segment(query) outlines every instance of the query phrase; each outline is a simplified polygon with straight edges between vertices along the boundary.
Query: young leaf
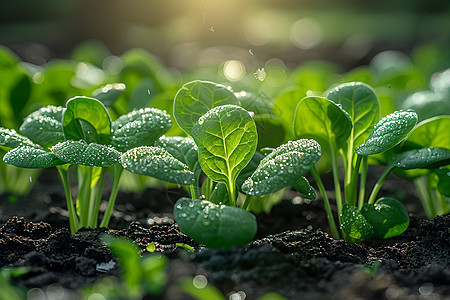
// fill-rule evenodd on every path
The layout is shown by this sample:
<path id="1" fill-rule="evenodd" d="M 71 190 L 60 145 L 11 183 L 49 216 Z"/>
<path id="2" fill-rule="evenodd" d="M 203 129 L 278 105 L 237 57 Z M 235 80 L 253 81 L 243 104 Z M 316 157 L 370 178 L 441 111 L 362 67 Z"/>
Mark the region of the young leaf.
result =
<path id="1" fill-rule="evenodd" d="M 250 93 L 245 91 L 242 91 L 234 93 L 236 97 L 239 101 L 241 107 L 242 107 L 248 111 L 253 113 L 256 115 L 273 115 L 272 108 L 271 110 L 272 102 L 271 98 L 264 94 L 258 94 Z"/>
<path id="2" fill-rule="evenodd" d="M 261 161 L 261 160 L 265 158 L 265 155 L 257 151 L 256 151 L 250 161 L 241 171 L 238 176 L 236 180 L 237 186 L 241 189 L 242 185 L 254 172 L 257 168 Z"/>
<path id="3" fill-rule="evenodd" d="M 342 107 L 350 116 L 353 125 L 350 137 L 350 142 L 353 147 L 347 150 L 353 154 L 355 146 L 361 144 L 365 140 L 380 117 L 380 112 L 379 103 L 376 95 L 372 88 L 366 84 L 359 82 L 352 82 L 339 85 L 327 94 L 326 98 L 338 104 L 342 105 Z"/>
<path id="4" fill-rule="evenodd" d="M 190 138 L 186 137 L 172 136 L 162 136 L 156 141 L 154 145 L 164 148 L 168 152 L 175 158 L 188 166 L 189 170 L 193 171 L 198 168 L 200 168 L 198 161 L 198 148 L 194 141 Z"/>
<path id="5" fill-rule="evenodd" d="M 69 140 L 57 144 L 50 149 L 52 153 L 62 160 L 68 163 L 88 166 L 101 167 L 106 167 L 115 164 L 119 159 L 121 153 L 109 146 L 92 143 L 89 144 L 82 140 L 76 141 Z"/>
<path id="6" fill-rule="evenodd" d="M 62 125 L 62 119 L 64 107 L 50 106 L 43 107 L 27 116 L 22 124 L 20 128 L 21 133 L 28 137 L 34 142 L 47 148 L 65 140 Z"/>
<path id="7" fill-rule="evenodd" d="M 107 107 L 113 105 L 116 100 L 121 96 L 126 89 L 126 85 L 122 83 L 111 83 L 113 84 L 108 84 L 96 90 L 92 93 L 92 97 L 95 98 L 101 102 Z"/>
<path id="8" fill-rule="evenodd" d="M 30 139 L 19 134 L 13 129 L 7 129 L 0 127 L 0 146 L 7 148 L 15 148 L 21 146 L 28 146 L 40 149 L 43 149 L 40 145 L 33 143 Z"/>
<path id="9" fill-rule="evenodd" d="M 257 149 L 269 147 L 275 147 L 281 144 L 285 139 L 285 130 L 282 124 L 281 120 L 278 116 L 267 114 L 262 115 L 256 115 L 253 117 L 255 124 L 257 128 L 258 138 L 258 144 Z"/>
<path id="10" fill-rule="evenodd" d="M 210 202 L 216 204 L 222 204 L 227 202 L 228 198 L 227 188 L 225 184 L 221 182 L 217 183 L 213 190 L 209 199 Z"/>
<path id="11" fill-rule="evenodd" d="M 120 117 L 112 123 L 113 132 L 112 143 L 119 151 L 126 151 L 133 148 L 141 146 L 152 146 L 156 140 L 169 130 L 172 124 L 169 115 L 164 111 L 154 108 L 146 108 L 133 111 Z"/>
<path id="12" fill-rule="evenodd" d="M 402 204 L 396 199 L 385 197 L 386 198 L 381 198 L 374 204 L 364 204 L 362 208 L 361 213 L 364 217 L 373 227 L 375 237 L 382 238 L 388 238 L 399 235 L 405 231 L 408 227 L 410 222 L 408 213 Z"/>
<path id="13" fill-rule="evenodd" d="M 341 216 L 341 229 L 348 235 L 353 238 L 358 239 L 367 239 L 373 237 L 374 229 L 372 225 L 370 224 L 357 207 L 344 203 Z"/>
<path id="14" fill-rule="evenodd" d="M 199 153 L 200 164 L 205 174 L 214 181 L 226 183 L 228 187 L 233 186 L 239 173 L 249 162 L 255 152 L 257 141 L 257 137 L 256 126 L 248 112 L 239 106 L 231 105 L 224 105 L 212 109 L 203 116 L 199 118 L 197 123 L 192 128 L 192 136 L 198 147 Z"/>
<path id="15" fill-rule="evenodd" d="M 3 160 L 6 163 L 17 167 L 26 168 L 46 168 L 64 164 L 65 162 L 61 160 L 52 153 L 34 147 L 26 146 L 20 146 L 11 150 L 4 155 Z"/>
<path id="16" fill-rule="evenodd" d="M 444 115 L 425 120 L 417 125 L 409 134 L 405 141 L 405 145 L 412 146 L 416 148 L 427 147 L 435 147 L 450 148 L 450 135 L 448 134 L 448 130 L 450 127 L 450 115 Z"/>
<path id="17" fill-rule="evenodd" d="M 64 135 L 66 140 L 84 140 L 89 143 L 106 144 L 110 144 L 111 128 L 111 119 L 104 105 L 97 99 L 86 97 L 74 97 L 66 102 L 66 109 L 63 115 L 63 127 Z"/>
<path id="18" fill-rule="evenodd" d="M 397 111 L 383 118 L 376 124 L 366 140 L 363 144 L 356 148 L 356 153 L 363 155 L 371 155 L 383 152 L 389 150 L 403 140 L 414 127 L 416 125 L 418 118 L 417 114 L 411 110 L 405 111 Z"/>
<path id="19" fill-rule="evenodd" d="M 302 176 L 291 186 L 295 189 L 300 193 L 302 197 L 313 200 L 317 198 L 316 193 L 314 189 L 309 183 L 307 179 L 304 177 Z"/>
<path id="20" fill-rule="evenodd" d="M 179 226 L 180 230 L 191 237 L 199 243 L 211 248 L 229 248 L 235 245 L 245 245 L 251 241 L 255 235 L 257 230 L 257 226 L 256 219 L 254 215 L 240 208 L 214 204 L 208 201 L 204 201 L 196 199 L 182 198 L 176 202 L 174 209 L 174 217 Z"/>
<path id="21" fill-rule="evenodd" d="M 162 180 L 173 183 L 185 185 L 191 185 L 194 181 L 194 174 L 188 170 L 188 166 L 176 159 L 164 149 L 159 147 L 153 147 L 143 146 L 135 148 L 129 150 L 120 157 L 120 162 L 125 169 L 133 173 L 150 176 Z"/>
<path id="22" fill-rule="evenodd" d="M 321 97 L 306 97 L 299 102 L 296 109 L 294 120 L 294 132 L 297 137 L 316 139 L 321 146 L 323 151 L 330 157 L 332 151 L 337 152 L 340 148 L 344 146 L 351 133 L 352 127 L 352 121 L 346 112 L 339 106 L 332 101 Z"/>
<path id="23" fill-rule="evenodd" d="M 393 156 L 392 161 L 397 167 L 405 170 L 421 168 L 428 168 L 426 167 L 436 168 L 440 166 L 446 165 L 450 163 L 450 149 L 442 148 L 436 148 L 432 147 L 428 148 L 415 149 Z"/>
<path id="24" fill-rule="evenodd" d="M 317 162 L 321 155 L 320 145 L 314 140 L 301 139 L 296 141 L 291 141 L 275 149 L 261 161 L 258 167 L 250 178 L 247 179 L 242 186 L 242 190 L 246 193 L 251 195 L 262 196 L 279 190 L 282 188 L 293 184 Z"/>
<path id="25" fill-rule="evenodd" d="M 18 80 L 17 80 L 12 88 L 11 88 L 9 96 L 10 104 L 16 120 L 19 122 L 21 121 L 23 117 L 22 112 L 30 98 L 32 86 L 32 81 L 29 75 L 24 73 L 20 75 Z"/>
<path id="26" fill-rule="evenodd" d="M 191 129 L 200 117 L 206 113 L 211 109 L 215 107 L 227 104 L 239 105 L 239 101 L 231 90 L 224 86 L 212 82 L 204 81 L 193 81 L 183 85 L 181 89 L 177 93 L 174 100 L 174 116 L 179 126 L 189 135 L 191 135 Z"/>
<path id="27" fill-rule="evenodd" d="M 450 197 L 450 169 L 448 168 L 439 168 L 432 171 L 438 176 L 438 180 L 437 189 L 443 196 Z"/>

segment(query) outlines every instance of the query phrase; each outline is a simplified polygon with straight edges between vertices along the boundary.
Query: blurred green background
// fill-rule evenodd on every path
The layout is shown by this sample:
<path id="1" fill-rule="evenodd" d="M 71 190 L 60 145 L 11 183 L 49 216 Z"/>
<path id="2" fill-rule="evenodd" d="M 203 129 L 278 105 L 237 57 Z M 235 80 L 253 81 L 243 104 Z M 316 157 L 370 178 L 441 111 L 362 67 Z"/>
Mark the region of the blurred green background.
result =
<path id="1" fill-rule="evenodd" d="M 450 1 L 435 0 L 369 1 L 346 0 L 341 1 L 281 0 L 242 0 L 171 0 L 167 1 L 141 0 L 37 0 L 0 1 L 0 43 L 12 49 L 25 61 L 40 65 L 44 64 L 53 58 L 69 58 L 72 52 L 80 42 L 95 39 L 113 54 L 119 55 L 131 48 L 140 47 L 148 50 L 161 59 L 164 65 L 184 70 L 194 68 L 205 63 L 238 59 L 252 72 L 261 62 L 273 58 L 279 58 L 288 66 L 295 66 L 302 62 L 317 59 L 325 59 L 338 64 L 347 70 L 361 64 L 366 64 L 379 52 L 393 48 L 409 55 L 418 45 L 432 45 L 446 50 L 450 48 Z"/>

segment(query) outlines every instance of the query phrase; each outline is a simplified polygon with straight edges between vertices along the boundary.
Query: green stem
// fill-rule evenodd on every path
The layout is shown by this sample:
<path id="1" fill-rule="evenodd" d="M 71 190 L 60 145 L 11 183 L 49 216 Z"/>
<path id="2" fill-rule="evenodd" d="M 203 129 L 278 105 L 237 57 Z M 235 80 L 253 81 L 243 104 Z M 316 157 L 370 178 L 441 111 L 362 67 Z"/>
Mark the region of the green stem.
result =
<path id="1" fill-rule="evenodd" d="M 435 205 L 436 201 L 432 188 L 432 182 L 431 173 L 430 173 L 426 175 L 426 184 L 428 197 L 428 201 L 429 203 L 432 216 L 433 217 L 437 216 L 437 211 Z"/>
<path id="2" fill-rule="evenodd" d="M 315 167 L 314 165 L 310 171 L 315 180 L 323 199 L 324 205 L 326 212 L 328 221 L 332 235 L 334 239 L 339 239 L 340 237 L 338 229 L 336 225 L 335 221 L 327 195 L 322 181 Z"/>
<path id="3" fill-rule="evenodd" d="M 192 199 L 197 199 L 196 194 L 197 196 L 196 191 L 194 187 L 194 185 L 190 185 L 189 187 L 190 197 Z"/>
<path id="4" fill-rule="evenodd" d="M 99 208 L 101 200 L 103 184 L 104 180 L 104 176 L 106 169 L 107 168 L 102 168 L 98 185 L 97 196 L 96 194 L 95 202 L 93 206 L 90 210 L 89 221 L 91 228 L 97 228 L 98 222 L 98 218 Z"/>
<path id="5" fill-rule="evenodd" d="M 81 221 L 81 226 L 87 228 L 89 225 L 88 219 L 89 221 L 90 199 L 91 199 L 90 194 L 91 190 L 90 190 L 92 178 L 92 167 L 86 166 L 83 171 L 84 171 L 84 176 L 82 186 L 81 195 L 79 195 L 80 199 L 81 207 L 81 213 L 80 217 Z"/>
<path id="6" fill-rule="evenodd" d="M 380 176 L 375 185 L 369 197 L 368 203 L 370 204 L 374 204 L 375 201 L 378 193 L 380 189 L 382 184 L 386 177 L 395 166 L 396 165 L 390 165 L 388 164 L 381 175 Z"/>
<path id="7" fill-rule="evenodd" d="M 347 165 L 351 168 L 349 185 L 347 188 L 347 183 L 345 189 L 346 187 L 345 193 L 346 199 L 345 199 L 348 204 L 351 205 L 355 206 L 356 204 L 356 191 L 358 178 L 358 174 L 360 170 L 360 168 L 361 162 L 364 157 L 360 155 L 356 154 L 356 160 L 355 165 L 354 167 L 352 162 Z"/>
<path id="8" fill-rule="evenodd" d="M 429 204 L 426 188 L 423 177 L 419 177 L 414 179 L 414 183 L 416 187 L 421 202 L 424 210 L 425 214 L 430 221 L 433 217 L 432 211 Z"/>
<path id="9" fill-rule="evenodd" d="M 242 206 L 242 209 L 247 210 L 249 204 L 252 196 L 248 194 L 246 194 L 245 200 Z"/>
<path id="10" fill-rule="evenodd" d="M 343 203 L 340 184 L 338 171 L 337 160 L 335 152 L 334 152 L 332 148 L 331 155 L 331 162 L 330 160 L 331 165 L 335 191 L 336 202 L 338 215 L 339 220 L 340 220 L 340 216 L 342 212 L 342 209 Z"/>
<path id="11" fill-rule="evenodd" d="M 448 209 L 447 204 L 447 203 L 444 198 L 442 194 L 437 191 L 436 193 L 436 197 L 437 197 L 440 208 L 439 206 L 439 214 L 446 214 Z"/>
<path id="12" fill-rule="evenodd" d="M 115 172 L 114 177 L 114 179 L 110 196 L 108 202 L 108 204 L 101 222 L 100 227 L 106 227 L 110 224 L 109 223 L 114 206 L 118 191 L 120 179 L 123 169 L 123 168 L 120 164 L 116 163 L 114 167 Z"/>
<path id="13" fill-rule="evenodd" d="M 71 234 L 75 234 L 80 227 L 79 224 L 78 219 L 73 202 L 71 194 L 69 181 L 68 174 L 68 165 L 61 165 L 56 167 L 60 175 L 63 185 L 66 199 L 67 207 L 69 214 L 69 222 Z"/>
<path id="14" fill-rule="evenodd" d="M 368 156 L 363 156 L 362 161 L 361 173 L 359 190 L 358 207 L 359 210 L 361 210 L 364 203 L 365 197 L 365 192 L 366 184 L 368 169 Z"/>
<path id="15" fill-rule="evenodd" d="M 237 195 L 236 194 L 236 190 L 235 183 L 230 180 L 229 179 L 228 188 L 229 202 L 229 206 L 234 207 L 236 206 L 236 199 Z"/>

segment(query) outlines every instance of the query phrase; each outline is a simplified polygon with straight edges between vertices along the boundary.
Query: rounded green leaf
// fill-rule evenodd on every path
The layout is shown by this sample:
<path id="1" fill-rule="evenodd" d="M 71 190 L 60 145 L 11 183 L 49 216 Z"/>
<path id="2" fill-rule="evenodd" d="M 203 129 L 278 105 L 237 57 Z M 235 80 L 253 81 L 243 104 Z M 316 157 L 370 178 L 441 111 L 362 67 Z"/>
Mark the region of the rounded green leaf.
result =
<path id="1" fill-rule="evenodd" d="M 0 146 L 7 148 L 15 148 L 21 146 L 28 146 L 36 148 L 43 148 L 39 145 L 34 143 L 28 138 L 19 134 L 13 129 L 7 129 L 0 127 Z"/>
<path id="2" fill-rule="evenodd" d="M 265 114 L 263 115 L 259 115 L 253 116 L 253 118 L 257 128 L 258 138 L 258 144 L 257 149 L 269 147 L 275 147 L 279 145 L 285 141 L 285 130 L 279 117 L 273 115 Z"/>
<path id="3" fill-rule="evenodd" d="M 381 198 L 373 204 L 364 204 L 361 211 L 362 214 L 369 223 L 373 226 L 374 232 L 374 236 L 380 238 L 388 238 L 399 235 L 407 229 L 410 221 L 408 213 L 401 202 L 393 198 L 384 197 L 386 198 Z"/>
<path id="4" fill-rule="evenodd" d="M 250 242 L 256 234 L 257 230 L 257 223 L 254 215 L 240 208 L 214 204 L 208 201 L 204 201 L 196 199 L 182 198 L 176 202 L 174 209 L 174 214 L 175 220 L 178 224 L 181 231 L 189 236 L 199 243 L 211 248 L 229 248 L 235 245 L 239 245 L 243 246 Z"/>
<path id="5" fill-rule="evenodd" d="M 287 186 L 292 185 L 317 162 L 321 155 L 321 150 L 320 146 L 315 140 L 307 139 L 301 139 L 296 141 L 292 141 L 280 146 L 275 149 L 261 161 L 258 167 L 249 179 L 247 179 L 242 186 L 243 192 L 252 195 L 261 196 L 275 192 Z"/>
<path id="6" fill-rule="evenodd" d="M 417 114 L 411 110 L 401 111 L 401 110 L 393 113 L 383 118 L 376 124 L 366 140 L 366 141 L 355 150 L 359 155 L 371 155 L 383 152 L 389 150 L 403 140 L 414 127 L 416 125 L 418 118 Z"/>
<path id="7" fill-rule="evenodd" d="M 411 146 L 416 148 L 429 147 L 435 147 L 450 148 L 450 135 L 448 133 L 450 126 L 450 118 L 449 114 L 444 116 L 439 116 L 425 120 L 421 122 L 412 130 L 408 136 L 405 141 L 405 145 Z"/>
<path id="8" fill-rule="evenodd" d="M 353 125 L 350 140 L 353 146 L 349 151 L 354 152 L 354 148 L 364 142 L 375 124 L 380 119 L 380 109 L 377 97 L 373 89 L 369 85 L 359 82 L 353 82 L 349 83 L 341 84 L 328 93 L 326 98 L 338 104 L 342 105 L 342 108 L 349 114 Z"/>
<path id="9" fill-rule="evenodd" d="M 265 155 L 257 151 L 256 151 L 253 156 L 249 163 L 242 169 L 238 176 L 236 180 L 237 186 L 241 189 L 242 185 L 254 172 L 257 168 L 261 161 L 261 160 L 265 158 Z"/>
<path id="10" fill-rule="evenodd" d="M 394 156 L 391 161 L 397 167 L 405 170 L 423 168 L 436 168 L 440 166 L 446 165 L 450 163 L 450 149 L 434 147 L 429 148 L 413 149 Z"/>
<path id="11" fill-rule="evenodd" d="M 96 90 L 92 93 L 92 97 L 95 98 L 101 102 L 107 107 L 111 106 L 123 93 L 126 89 L 126 85 L 122 83 L 111 83 L 113 84 L 108 84 Z"/>
<path id="12" fill-rule="evenodd" d="M 255 123 L 247 111 L 239 106 L 231 105 L 224 105 L 209 110 L 206 114 L 199 118 L 197 123 L 192 128 L 192 136 L 198 147 L 200 164 L 205 174 L 214 181 L 226 183 L 227 186 L 234 185 L 239 172 L 248 164 L 256 150 L 257 140 L 257 135 Z"/>
<path id="13" fill-rule="evenodd" d="M 158 179 L 173 183 L 185 185 L 190 185 L 194 183 L 194 174 L 189 170 L 187 165 L 184 164 L 172 156 L 172 155 L 162 148 L 158 147 L 153 147 L 143 146 L 141 147 L 133 148 L 124 153 L 120 158 L 120 162 L 125 169 L 133 173 L 154 177 Z"/>
<path id="14" fill-rule="evenodd" d="M 374 229 L 372 225 L 370 224 L 357 207 L 344 203 L 341 216 L 341 229 L 349 236 L 356 239 L 367 239 L 373 237 Z"/>
<path id="15" fill-rule="evenodd" d="M 450 169 L 448 168 L 439 168 L 432 171 L 438 176 L 437 190 L 443 195 L 447 197 L 450 197 Z"/>
<path id="16" fill-rule="evenodd" d="M 321 97 L 306 97 L 299 102 L 296 109 L 294 120 L 294 132 L 296 137 L 306 138 L 310 138 L 318 141 L 326 155 L 331 155 L 331 151 L 337 151 L 344 146 L 351 133 L 352 127 L 352 121 L 347 113 L 339 106 L 332 101 Z"/>
<path id="17" fill-rule="evenodd" d="M 20 132 L 36 143 L 47 148 L 65 140 L 62 125 L 62 119 L 64 108 L 60 106 L 53 106 L 49 106 L 43 107 L 27 116 L 20 128 Z"/>
<path id="18" fill-rule="evenodd" d="M 3 158 L 3 161 L 8 164 L 18 167 L 25 168 L 45 168 L 52 167 L 58 165 L 64 164 L 65 162 L 61 160 L 52 153 L 34 147 L 26 146 L 19 146 L 6 153 Z"/>
<path id="19" fill-rule="evenodd" d="M 162 147 L 178 160 L 187 165 L 191 171 L 195 170 L 196 168 L 200 168 L 198 160 L 198 148 L 194 141 L 190 138 L 186 137 L 174 136 L 162 136 L 156 141 L 154 145 L 157 146 Z"/>
<path id="20" fill-rule="evenodd" d="M 114 147 L 121 151 L 126 151 L 133 148 L 141 146 L 150 146 L 154 144 L 156 140 L 169 130 L 172 124 L 169 115 L 164 111 L 154 108 L 146 108 L 133 111 L 120 117 L 112 123 L 113 132 L 112 141 Z"/>
<path id="21" fill-rule="evenodd" d="M 301 176 L 293 185 L 292 183 L 292 187 L 300 193 L 302 197 L 313 200 L 317 198 L 316 193 L 314 189 L 309 183 L 309 182 L 305 177 Z"/>
<path id="22" fill-rule="evenodd" d="M 239 101 L 234 94 L 233 91 L 222 85 L 206 81 L 193 81 L 183 85 L 181 89 L 177 93 L 174 100 L 174 116 L 179 126 L 189 135 L 191 135 L 191 129 L 200 117 L 206 113 L 211 109 L 215 107 L 227 104 L 239 105 Z"/>
<path id="23" fill-rule="evenodd" d="M 97 99 L 86 97 L 74 97 L 66 102 L 66 109 L 63 115 L 63 127 L 64 135 L 66 140 L 84 140 L 89 143 L 106 144 L 110 144 L 111 128 L 111 119 L 104 105 Z"/>
<path id="24" fill-rule="evenodd" d="M 268 95 L 262 94 L 256 94 L 244 91 L 234 93 L 240 104 L 240 106 L 256 115 L 269 115 L 273 114 L 271 106 L 272 106 L 272 99 L 267 96 Z"/>
<path id="25" fill-rule="evenodd" d="M 82 165 L 98 167 L 106 167 L 114 164 L 118 161 L 121 154 L 120 152 L 109 146 L 92 143 L 87 143 L 83 140 L 76 141 L 68 140 L 57 144 L 50 149 L 52 153 L 62 160 L 68 163 Z"/>

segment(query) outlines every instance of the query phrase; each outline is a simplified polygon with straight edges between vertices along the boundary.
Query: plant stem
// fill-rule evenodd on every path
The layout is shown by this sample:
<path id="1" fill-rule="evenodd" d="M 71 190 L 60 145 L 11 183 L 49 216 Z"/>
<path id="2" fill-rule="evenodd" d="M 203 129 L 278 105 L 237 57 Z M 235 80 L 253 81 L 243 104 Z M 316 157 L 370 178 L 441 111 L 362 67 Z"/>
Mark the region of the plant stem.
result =
<path id="1" fill-rule="evenodd" d="M 81 221 L 81 226 L 87 228 L 89 224 L 88 221 L 89 217 L 90 199 L 90 190 L 92 178 L 92 167 L 86 166 L 81 170 L 84 174 L 82 181 L 81 190 L 78 196 L 79 199 L 80 197 L 81 209 L 81 213 L 80 217 Z"/>
<path id="2" fill-rule="evenodd" d="M 75 234 L 80 227 L 79 226 L 78 218 L 76 213 L 75 210 L 71 194 L 69 181 L 68 174 L 68 165 L 61 165 L 56 167 L 60 175 L 60 177 L 62 181 L 65 193 L 66 200 L 68 212 L 69 212 L 69 222 L 71 234 Z"/>
<path id="3" fill-rule="evenodd" d="M 228 184 L 229 206 L 234 207 L 236 206 L 236 190 L 235 183 L 231 180 L 229 180 Z"/>
<path id="4" fill-rule="evenodd" d="M 335 189 L 335 193 L 338 217 L 340 221 L 340 214 L 341 216 L 343 202 L 342 197 L 340 184 L 338 170 L 337 162 L 337 158 L 334 151 L 332 149 L 331 154 L 331 160 L 330 160 L 332 171 L 333 178 Z"/>
<path id="5" fill-rule="evenodd" d="M 123 167 L 118 163 L 117 162 L 114 166 L 115 173 L 114 175 L 114 179 L 110 196 L 108 202 L 108 204 L 101 222 L 100 227 L 107 227 L 109 224 L 110 219 L 117 195 L 119 186 L 120 179 L 123 169 Z"/>
<path id="6" fill-rule="evenodd" d="M 105 171 L 106 171 L 106 168 L 102 168 L 100 178 L 99 180 L 97 193 L 95 201 L 94 207 L 90 209 L 89 219 L 89 223 L 92 228 L 97 228 L 98 222 L 98 218 L 99 208 L 101 200 L 103 184 Z"/>
<path id="7" fill-rule="evenodd" d="M 246 194 L 245 200 L 242 206 L 242 209 L 247 210 L 249 204 L 252 196 L 248 194 Z"/>
<path id="8" fill-rule="evenodd" d="M 364 203 L 365 198 L 365 194 L 366 182 L 368 170 L 368 156 L 363 156 L 362 160 L 361 173 L 359 190 L 358 207 L 359 210 L 361 210 Z"/>
<path id="9" fill-rule="evenodd" d="M 445 199 L 444 198 L 441 193 L 437 192 L 436 191 L 436 196 L 438 200 L 439 206 L 440 204 L 440 209 L 439 214 L 446 214 L 448 209 L 447 203 Z"/>
<path id="10" fill-rule="evenodd" d="M 425 185 L 423 177 L 419 177 L 414 179 L 414 183 L 415 185 L 424 210 L 425 214 L 430 221 L 433 217 L 432 211 L 430 207 L 428 199 Z"/>
<path id="11" fill-rule="evenodd" d="M 190 185 L 189 187 L 190 197 L 192 199 L 197 199 L 196 191 L 195 190 L 194 185 Z"/>
<path id="12" fill-rule="evenodd" d="M 355 206 L 356 204 L 356 190 L 358 178 L 358 174 L 360 170 L 360 167 L 363 156 L 356 154 L 356 160 L 355 165 L 354 167 L 352 163 L 347 164 L 349 165 L 347 166 L 351 168 L 350 172 L 350 178 L 349 185 L 348 187 L 346 183 L 345 190 L 345 194 L 346 198 L 345 199 L 348 204 L 351 205 Z"/>
<path id="13" fill-rule="evenodd" d="M 322 181 L 314 165 L 310 170 L 310 172 L 314 178 L 321 194 L 323 199 L 324 205 L 326 212 L 328 221 L 332 235 L 334 239 L 339 239 L 340 237 L 338 229 L 336 225 L 335 221 L 327 195 Z"/>
<path id="14" fill-rule="evenodd" d="M 432 218 L 438 215 L 437 214 L 437 213 L 435 205 L 436 202 L 432 188 L 432 182 L 431 173 L 428 173 L 425 178 L 426 178 L 426 184 L 428 196 L 428 200 L 430 208 L 431 214 L 432 214 Z"/>
<path id="15" fill-rule="evenodd" d="M 378 193 L 380 189 L 382 184 L 386 177 L 393 168 L 395 168 L 395 165 L 391 165 L 389 163 L 383 171 L 376 183 L 369 197 L 368 203 L 370 204 L 374 204 L 375 201 Z"/>

